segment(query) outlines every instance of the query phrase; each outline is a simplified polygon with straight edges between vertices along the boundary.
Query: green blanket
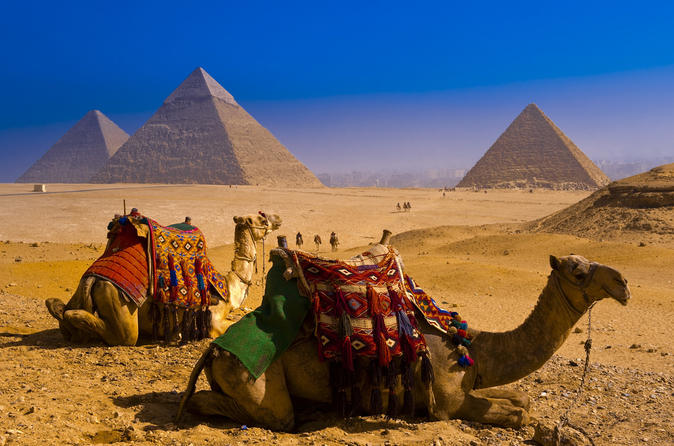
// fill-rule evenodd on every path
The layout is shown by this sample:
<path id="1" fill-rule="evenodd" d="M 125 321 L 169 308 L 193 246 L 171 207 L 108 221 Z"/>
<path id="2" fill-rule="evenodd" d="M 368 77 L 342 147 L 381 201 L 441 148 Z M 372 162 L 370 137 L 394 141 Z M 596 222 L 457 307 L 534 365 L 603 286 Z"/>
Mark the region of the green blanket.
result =
<path id="1" fill-rule="evenodd" d="M 267 275 L 265 292 L 261 306 L 256 309 L 231 326 L 225 333 L 212 342 L 219 347 L 237 356 L 242 363 L 256 379 L 260 376 L 277 357 L 287 349 L 298 334 L 310 307 L 310 301 L 299 294 L 297 286 L 297 279 L 285 280 L 282 274 L 285 268 L 285 264 L 281 258 L 272 257 L 273 266 Z"/>

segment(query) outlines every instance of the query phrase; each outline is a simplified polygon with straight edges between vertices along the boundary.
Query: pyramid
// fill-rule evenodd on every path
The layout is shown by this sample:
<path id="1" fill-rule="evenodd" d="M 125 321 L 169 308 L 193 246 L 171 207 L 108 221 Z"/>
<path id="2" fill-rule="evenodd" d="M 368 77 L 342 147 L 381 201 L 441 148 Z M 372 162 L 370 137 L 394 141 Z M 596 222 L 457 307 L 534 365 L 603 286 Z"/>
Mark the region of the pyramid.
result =
<path id="1" fill-rule="evenodd" d="M 536 187 L 555 189 L 595 189 L 608 184 L 610 180 L 548 117 L 534 104 L 529 104 L 500 136 L 484 155 L 463 178 L 457 187 L 504 188 Z"/>
<path id="2" fill-rule="evenodd" d="M 117 183 L 240 184 L 299 187 L 320 186 L 320 181 L 279 142 L 268 130 L 263 127 L 236 102 L 234 98 L 204 70 L 199 67 L 192 72 L 143 126 L 131 137 L 93 178 L 92 182 Z"/>
<path id="3" fill-rule="evenodd" d="M 19 183 L 41 182 L 64 183 L 86 183 L 109 159 L 130 136 L 98 110 L 92 110 L 87 113 L 54 144 L 47 152 L 15 181 Z"/>

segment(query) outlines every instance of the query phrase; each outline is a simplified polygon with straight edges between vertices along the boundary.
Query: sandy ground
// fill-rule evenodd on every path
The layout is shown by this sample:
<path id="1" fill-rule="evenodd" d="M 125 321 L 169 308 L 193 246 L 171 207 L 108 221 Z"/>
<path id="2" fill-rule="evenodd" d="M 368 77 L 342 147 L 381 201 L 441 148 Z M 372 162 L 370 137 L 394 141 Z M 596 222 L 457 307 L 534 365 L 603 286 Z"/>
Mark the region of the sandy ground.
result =
<path id="1" fill-rule="evenodd" d="M 671 324 L 674 319 L 674 252 L 671 243 L 600 242 L 566 235 L 526 233 L 519 224 L 548 214 L 588 196 L 581 192 L 452 192 L 443 197 L 433 190 L 355 189 L 281 190 L 255 187 L 48 185 L 48 194 L 31 194 L 29 185 L 0 185 L 0 216 L 4 222 L 0 231 L 0 260 L 0 444 L 87 444 L 92 443 L 200 445 L 205 444 L 529 444 L 535 428 L 503 429 L 460 421 L 432 422 L 423 419 L 402 421 L 373 417 L 342 421 L 327 416 L 301 425 L 297 433 L 276 433 L 254 427 L 244 429 L 224 419 L 200 419 L 189 415 L 184 426 L 176 427 L 171 421 L 191 369 L 208 340 L 181 347 L 145 344 L 134 347 L 76 346 L 66 345 L 42 302 L 49 297 L 69 298 L 85 268 L 101 253 L 108 219 L 122 208 L 122 201 L 164 224 L 180 221 L 188 214 L 204 232 L 210 247 L 210 256 L 220 271 L 227 271 L 232 254 L 233 216 L 264 210 L 280 214 L 285 221 L 278 233 L 288 235 L 292 247 L 295 233 L 300 230 L 308 242 L 318 232 L 326 242 L 330 231 L 337 231 L 342 243 L 337 257 L 349 257 L 377 239 L 384 227 L 398 234 L 393 241 L 405 260 L 407 271 L 441 304 L 459 311 L 472 326 L 499 332 L 518 325 L 533 307 L 549 272 L 548 255 L 580 254 L 618 269 L 628 278 L 634 298 L 626 308 L 614 302 L 601 302 L 592 312 L 593 348 L 587 386 L 571 413 L 571 422 L 588 432 L 596 444 L 674 444 L 674 346 Z M 532 412 L 538 420 L 555 421 L 572 405 L 580 379 L 587 322 L 586 315 L 561 349 L 542 369 L 510 387 L 525 390 L 533 400 Z M 245 307 L 253 308 L 261 301 L 261 286 L 254 286 Z M 395 213 L 395 203 L 411 201 L 411 213 Z M 331 255 L 323 245 L 321 254 Z"/>

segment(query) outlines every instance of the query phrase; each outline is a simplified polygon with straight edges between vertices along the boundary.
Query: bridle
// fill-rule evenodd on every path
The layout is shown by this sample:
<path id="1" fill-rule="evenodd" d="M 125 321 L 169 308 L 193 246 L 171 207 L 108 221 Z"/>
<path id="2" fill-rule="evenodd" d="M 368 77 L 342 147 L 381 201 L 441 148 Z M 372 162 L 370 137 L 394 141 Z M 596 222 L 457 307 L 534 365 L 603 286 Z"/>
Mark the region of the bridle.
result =
<path id="1" fill-rule="evenodd" d="M 586 311 L 583 309 L 578 311 L 562 288 L 560 279 L 562 279 L 576 288 L 583 292 L 583 298 L 588 309 L 592 308 L 596 302 L 592 302 L 591 297 L 587 294 L 587 289 L 592 280 L 595 272 L 600 264 L 593 262 L 590 265 L 588 273 L 582 281 L 575 281 L 570 279 L 562 274 L 554 268 L 551 275 L 556 286 L 560 294 L 569 308 L 575 313 L 581 315 Z"/>
<path id="2" fill-rule="evenodd" d="M 270 225 L 261 226 L 247 223 L 245 223 L 251 238 L 252 243 L 255 244 L 256 240 L 252 230 L 257 229 L 262 229 L 265 231 L 263 237 L 261 238 L 263 247 L 263 252 L 262 254 L 264 260 L 265 256 L 265 240 L 267 235 L 271 232 Z M 255 273 L 257 274 L 258 270 L 257 263 L 257 250 L 255 256 L 252 258 L 235 253 L 234 258 L 240 260 L 242 260 L 254 263 Z M 246 280 L 236 271 L 234 271 L 238 278 L 244 283 L 249 286 L 253 285 L 251 280 Z M 260 211 L 258 213 L 268 222 L 269 220 L 264 212 Z M 266 274 L 266 266 L 263 260 L 263 281 Z"/>

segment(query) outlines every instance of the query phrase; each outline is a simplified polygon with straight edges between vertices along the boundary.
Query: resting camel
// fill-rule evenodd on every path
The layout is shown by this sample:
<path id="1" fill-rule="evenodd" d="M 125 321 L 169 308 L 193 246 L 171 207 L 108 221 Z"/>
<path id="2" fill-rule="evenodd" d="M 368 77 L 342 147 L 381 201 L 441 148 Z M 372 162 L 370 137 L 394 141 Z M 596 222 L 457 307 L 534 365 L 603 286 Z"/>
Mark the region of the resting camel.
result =
<path id="1" fill-rule="evenodd" d="M 457 364 L 459 353 L 449 338 L 426 323 L 422 317 L 417 318 L 430 351 L 435 377 L 430 389 L 421 384 L 419 360 L 414 363 L 416 375 L 414 393 L 417 408 L 425 410 L 431 418 L 444 419 L 458 418 L 483 423 L 517 428 L 529 422 L 529 397 L 523 392 L 495 387 L 516 381 L 540 368 L 564 342 L 573 326 L 593 303 L 611 297 L 625 306 L 630 298 L 630 291 L 621 273 L 610 267 L 589 261 L 579 255 L 558 258 L 550 255 L 552 271 L 533 311 L 519 327 L 503 333 L 469 330 L 473 337 L 469 350 L 475 364 L 465 369 Z M 330 404 L 332 393 L 329 380 L 329 364 L 318 360 L 317 341 L 313 336 L 300 334 L 291 347 L 279 356 L 259 379 L 252 381 L 248 371 L 234 356 L 211 345 L 196 364 L 178 412 L 178 420 L 187 406 L 191 412 L 209 415 L 223 415 L 239 423 L 252 424 L 276 430 L 292 430 L 295 425 L 294 401 L 299 399 Z M 195 382 L 204 367 L 212 390 L 199 392 L 193 395 Z M 370 406 L 367 387 L 360 403 L 367 413 Z M 403 390 L 398 383 L 397 398 L 401 402 Z M 388 394 L 388 390 L 382 386 L 381 394 Z"/>
<path id="2" fill-rule="evenodd" d="M 89 275 L 81 280 L 77 289 L 69 302 L 65 304 L 58 298 L 46 299 L 46 306 L 51 315 L 59 321 L 60 330 L 67 341 L 80 342 L 99 339 L 110 345 L 135 345 L 140 335 L 153 335 L 153 326 L 150 311 L 152 299 L 148 297 L 140 308 L 134 303 L 128 300 L 114 284 L 107 280 Z M 234 217 L 235 226 L 235 254 L 231 265 L 232 269 L 225 275 L 229 300 L 225 301 L 218 295 L 211 293 L 211 310 L 210 337 L 217 337 L 226 330 L 226 317 L 233 308 L 238 308 L 246 297 L 255 268 L 256 254 L 256 242 L 263 239 L 266 235 L 280 227 L 281 219 L 278 215 L 253 215 Z M 178 312 L 178 322 L 182 321 L 182 312 Z M 163 336 L 163 330 L 161 326 L 159 334 Z"/>

